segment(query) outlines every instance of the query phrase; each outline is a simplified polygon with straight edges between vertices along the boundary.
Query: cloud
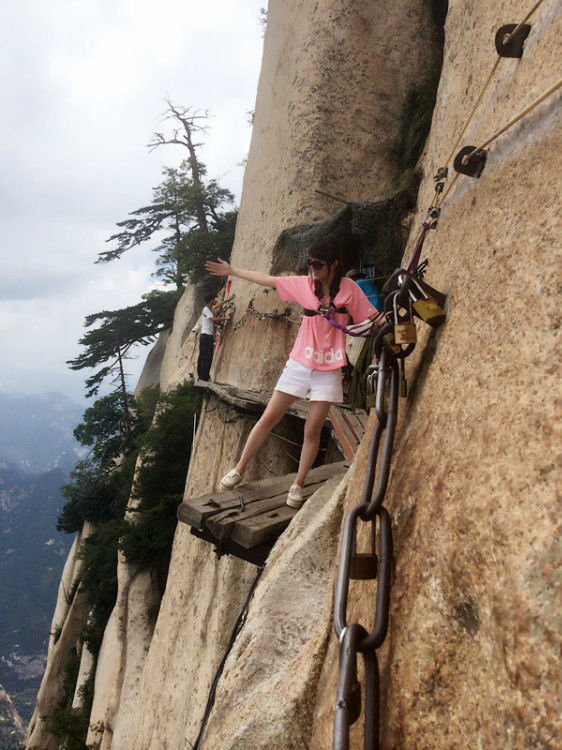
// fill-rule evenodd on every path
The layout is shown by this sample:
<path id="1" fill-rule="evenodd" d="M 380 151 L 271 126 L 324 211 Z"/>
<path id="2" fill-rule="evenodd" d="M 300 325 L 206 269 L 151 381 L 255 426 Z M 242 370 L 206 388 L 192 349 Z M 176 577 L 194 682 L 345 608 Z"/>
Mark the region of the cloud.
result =
<path id="1" fill-rule="evenodd" d="M 9 373 L 27 372 L 29 376 L 49 372 L 51 379 L 67 380 L 64 361 L 77 355 L 84 315 L 103 309 L 116 309 L 136 302 L 151 285 L 154 260 L 148 248 L 132 251 L 111 265 L 93 265 L 119 220 L 151 200 L 153 187 L 160 183 L 162 164 L 177 165 L 184 156 L 180 148 L 164 147 L 150 154 L 145 147 L 153 132 L 167 126 L 160 119 L 166 93 L 177 103 L 213 111 L 208 137 L 199 151 L 210 175 L 240 196 L 243 170 L 237 165 L 247 154 L 251 133 L 245 112 L 253 107 L 261 57 L 260 0 L 214 0 L 205 4 L 191 0 L 163 0 L 157 5 L 147 0 L 54 0 L 4 4 L 0 46 L 0 105 L 2 109 L 0 151 L 4 170 L 0 173 L 0 331 L 3 341 L 0 363 L 1 382 L 14 382 Z"/>

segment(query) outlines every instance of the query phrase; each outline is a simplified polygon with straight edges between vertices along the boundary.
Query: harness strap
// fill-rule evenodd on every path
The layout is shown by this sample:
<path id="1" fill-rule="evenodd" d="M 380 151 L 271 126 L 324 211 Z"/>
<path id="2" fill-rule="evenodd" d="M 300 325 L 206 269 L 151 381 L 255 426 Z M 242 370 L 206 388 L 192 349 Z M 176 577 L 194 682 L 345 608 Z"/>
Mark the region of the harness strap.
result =
<path id="1" fill-rule="evenodd" d="M 342 331 L 347 335 L 355 337 L 368 338 L 378 333 L 378 327 L 370 327 L 367 329 L 361 324 L 357 324 L 347 327 L 340 324 L 335 320 L 335 313 L 349 313 L 345 306 L 336 307 L 332 306 L 327 309 L 321 305 L 317 310 L 304 309 L 303 314 L 308 317 L 319 315 L 323 316 L 333 327 Z"/>
<path id="2" fill-rule="evenodd" d="M 325 315 L 326 310 L 322 310 L 319 306 L 319 308 L 315 310 L 307 309 L 306 308 L 303 310 L 303 314 L 308 317 L 311 317 L 317 315 Z M 329 308 L 336 313 L 347 313 L 348 311 L 345 306 L 341 306 L 336 308 Z"/>

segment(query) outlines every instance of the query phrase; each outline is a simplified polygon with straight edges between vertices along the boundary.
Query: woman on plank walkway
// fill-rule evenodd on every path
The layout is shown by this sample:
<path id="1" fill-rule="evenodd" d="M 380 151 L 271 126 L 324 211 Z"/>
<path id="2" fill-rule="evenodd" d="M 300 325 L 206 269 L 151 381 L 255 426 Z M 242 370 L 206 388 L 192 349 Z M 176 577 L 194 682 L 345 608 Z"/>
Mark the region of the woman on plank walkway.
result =
<path id="1" fill-rule="evenodd" d="M 293 301 L 302 305 L 305 311 L 294 346 L 265 411 L 250 433 L 238 462 L 221 480 L 221 489 L 230 489 L 240 483 L 247 464 L 263 444 L 270 433 L 294 402 L 309 395 L 310 408 L 306 419 L 298 472 L 286 501 L 290 507 L 299 508 L 303 504 L 302 490 L 306 477 L 318 453 L 322 428 L 331 404 L 343 402 L 341 367 L 346 364 L 345 347 L 345 333 L 332 325 L 321 313 L 331 306 L 336 308 L 335 321 L 344 327 L 350 314 L 354 322 L 384 317 L 369 301 L 355 282 L 343 276 L 344 269 L 339 259 L 339 244 L 335 237 L 328 237 L 314 242 L 309 249 L 309 276 L 285 276 L 275 277 L 263 272 L 235 267 L 223 260 L 205 262 L 206 270 L 212 275 L 237 277 L 277 290 L 282 301 Z"/>

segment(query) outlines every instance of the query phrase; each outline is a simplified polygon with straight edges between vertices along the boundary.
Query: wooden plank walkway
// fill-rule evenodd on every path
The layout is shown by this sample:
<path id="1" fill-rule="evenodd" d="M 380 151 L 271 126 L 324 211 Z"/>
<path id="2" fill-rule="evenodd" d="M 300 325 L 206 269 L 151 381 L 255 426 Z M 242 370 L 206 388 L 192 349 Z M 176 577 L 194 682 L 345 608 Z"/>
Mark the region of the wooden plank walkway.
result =
<path id="1" fill-rule="evenodd" d="M 265 393 L 238 388 L 231 385 L 218 383 L 211 381 L 194 380 L 194 387 L 208 390 L 212 392 L 220 399 L 244 412 L 261 414 L 268 403 L 272 393 Z M 308 401 L 300 401 L 289 407 L 287 413 L 300 418 L 305 419 L 308 412 Z"/>
<path id="2" fill-rule="evenodd" d="M 347 461 L 352 461 L 363 436 L 368 415 L 362 410 L 354 410 L 342 405 L 333 405 L 328 414 L 326 422 L 331 429 L 332 435 L 340 447 Z M 270 394 L 263 393 L 241 389 L 229 385 L 216 383 L 212 381 L 195 381 L 195 386 L 212 391 L 217 397 L 234 407 L 244 412 L 256 414 L 262 412 L 269 400 Z M 297 402 L 286 412 L 302 419 L 306 419 L 309 405 L 307 400 Z"/>
<path id="3" fill-rule="evenodd" d="M 229 544 L 225 551 L 236 554 L 236 547 L 246 550 L 272 544 L 290 522 L 297 511 L 285 504 L 288 489 L 296 477 L 296 472 L 287 475 L 252 481 L 227 491 L 210 493 L 201 497 L 184 499 L 178 508 L 178 519 L 191 526 L 196 534 L 218 545 Z M 303 492 L 304 497 L 309 497 L 327 480 L 335 476 L 344 474 L 350 466 L 346 461 L 321 466 L 313 469 L 309 472 Z M 252 559 L 244 554 L 237 554 L 245 559 Z"/>
<path id="4" fill-rule="evenodd" d="M 365 428 L 368 417 L 367 413 L 361 410 L 352 410 L 343 406 L 338 406 L 334 405 L 330 409 L 328 416 L 334 438 L 339 445 L 346 459 L 351 462 L 354 458 L 365 431 Z"/>

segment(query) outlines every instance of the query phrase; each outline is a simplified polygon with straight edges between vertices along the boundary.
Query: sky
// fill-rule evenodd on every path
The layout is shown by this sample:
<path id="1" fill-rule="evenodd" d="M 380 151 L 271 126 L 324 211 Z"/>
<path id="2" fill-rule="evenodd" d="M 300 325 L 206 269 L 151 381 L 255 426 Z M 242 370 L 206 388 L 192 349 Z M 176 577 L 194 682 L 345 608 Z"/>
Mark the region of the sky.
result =
<path id="1" fill-rule="evenodd" d="M 75 400 L 83 400 L 86 371 L 70 372 L 65 363 L 82 352 L 77 340 L 84 334 L 84 316 L 101 310 L 121 308 L 138 302 L 142 294 L 154 287 L 155 256 L 148 248 L 133 250 L 109 264 L 94 264 L 98 253 L 110 247 L 104 243 L 130 211 L 149 203 L 164 166 L 177 166 L 186 154 L 180 146 L 163 146 L 150 153 L 146 147 L 153 133 L 170 127 L 163 119 L 166 95 L 176 104 L 212 112 L 208 135 L 198 153 L 209 175 L 240 198 L 243 170 L 251 135 L 247 113 L 254 108 L 263 44 L 261 14 L 262 0 L 161 0 L 158 4 L 144 0 L 3 0 L 0 10 L 1 131 L 0 212 L 0 392 L 14 394 L 59 391 Z M 134 387 L 147 350 L 128 363 L 130 387 Z"/>

